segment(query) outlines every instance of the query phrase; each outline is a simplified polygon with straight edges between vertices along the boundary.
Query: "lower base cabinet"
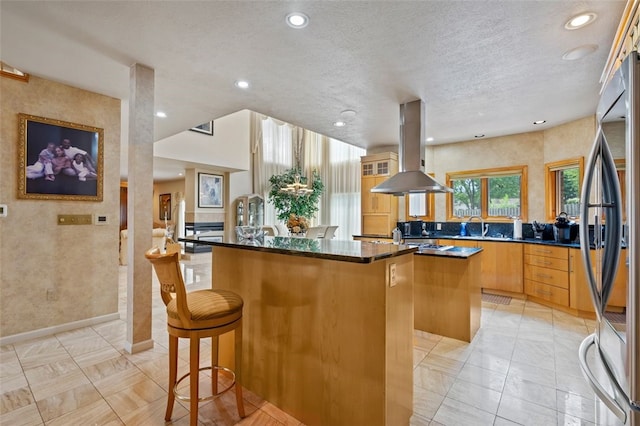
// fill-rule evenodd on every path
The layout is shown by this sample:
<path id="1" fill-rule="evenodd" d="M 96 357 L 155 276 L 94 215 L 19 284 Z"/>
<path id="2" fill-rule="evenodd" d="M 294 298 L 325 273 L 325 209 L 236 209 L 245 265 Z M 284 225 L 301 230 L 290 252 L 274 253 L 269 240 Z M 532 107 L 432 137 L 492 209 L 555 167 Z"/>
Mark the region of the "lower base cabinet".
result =
<path id="1" fill-rule="evenodd" d="M 569 306 L 569 285 L 568 248 L 564 247 L 556 247 L 543 245 L 527 244 L 524 249 L 524 263 L 525 293 L 529 296 L 537 298 L 555 304 L 567 307 Z"/>
<path id="2" fill-rule="evenodd" d="M 580 249 L 569 249 L 569 257 L 570 271 L 569 275 L 571 294 L 570 303 L 570 307 L 582 312 L 595 313 L 595 311 L 588 286 L 587 281 L 586 272 L 582 258 Z M 627 289 L 628 269 L 626 265 L 627 250 L 622 250 L 619 262 L 614 286 L 608 302 L 607 310 L 616 311 L 620 311 L 627 306 Z M 592 265 L 595 265 L 595 251 L 592 249 L 591 254 Z"/>
<path id="3" fill-rule="evenodd" d="M 517 293 L 523 293 L 523 244 L 519 243 L 482 241 L 477 244 L 483 249 L 482 255 L 481 272 L 481 285 L 484 290 L 496 290 Z"/>

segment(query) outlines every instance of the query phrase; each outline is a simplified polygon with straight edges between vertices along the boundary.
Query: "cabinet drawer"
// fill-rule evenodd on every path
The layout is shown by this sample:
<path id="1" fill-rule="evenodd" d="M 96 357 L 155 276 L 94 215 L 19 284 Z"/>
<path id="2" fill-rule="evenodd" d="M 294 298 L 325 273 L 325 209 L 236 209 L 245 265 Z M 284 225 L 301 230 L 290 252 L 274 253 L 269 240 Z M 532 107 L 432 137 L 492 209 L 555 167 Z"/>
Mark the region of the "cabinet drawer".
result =
<path id="1" fill-rule="evenodd" d="M 525 293 L 532 296 L 540 298 L 559 305 L 569 306 L 569 292 L 568 290 L 537 282 L 526 279 L 525 282 Z"/>
<path id="2" fill-rule="evenodd" d="M 568 261 L 565 259 L 560 259 L 552 257 L 548 257 L 526 254 L 525 253 L 524 260 L 525 264 L 533 265 L 545 268 L 550 268 L 563 271 L 568 271 Z"/>
<path id="3" fill-rule="evenodd" d="M 557 258 L 560 259 L 568 259 L 568 248 L 564 247 L 555 247 L 546 245 L 532 244 L 525 244 L 524 250 L 524 254 L 525 254 Z"/>
<path id="4" fill-rule="evenodd" d="M 568 272 L 544 268 L 527 264 L 525 267 L 525 279 L 547 284 L 568 289 Z"/>

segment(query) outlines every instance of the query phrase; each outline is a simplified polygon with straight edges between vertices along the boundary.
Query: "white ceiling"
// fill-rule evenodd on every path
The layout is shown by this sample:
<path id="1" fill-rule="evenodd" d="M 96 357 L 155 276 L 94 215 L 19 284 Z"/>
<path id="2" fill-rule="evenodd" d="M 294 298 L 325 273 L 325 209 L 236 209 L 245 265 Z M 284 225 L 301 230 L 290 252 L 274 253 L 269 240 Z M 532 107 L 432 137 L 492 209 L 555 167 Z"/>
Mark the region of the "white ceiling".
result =
<path id="1" fill-rule="evenodd" d="M 490 137 L 537 130 L 594 114 L 599 94 L 599 80 L 626 1 L 522 1 L 516 0 L 416 1 L 0 1 L 1 61 L 31 74 L 122 99 L 128 99 L 129 67 L 136 62 L 155 69 L 155 103 L 168 117 L 155 119 L 155 136 L 157 141 L 199 124 L 243 109 L 250 109 L 365 148 L 398 144 L 399 104 L 420 98 L 425 100 L 427 133 L 439 144 L 472 139 L 479 133 Z M 564 24 L 572 15 L 588 11 L 598 13 L 597 21 L 577 31 L 564 30 Z M 285 25 L 285 15 L 299 10 L 310 16 L 309 26 L 298 31 Z M 596 52 L 576 61 L 561 60 L 564 52 L 582 45 L 598 45 Z M 358 113 L 343 129 L 332 126 L 347 108 Z M 236 79 L 250 80 L 251 87 L 244 91 L 233 86 Z M 533 120 L 547 120 L 547 124 L 533 127 Z"/>

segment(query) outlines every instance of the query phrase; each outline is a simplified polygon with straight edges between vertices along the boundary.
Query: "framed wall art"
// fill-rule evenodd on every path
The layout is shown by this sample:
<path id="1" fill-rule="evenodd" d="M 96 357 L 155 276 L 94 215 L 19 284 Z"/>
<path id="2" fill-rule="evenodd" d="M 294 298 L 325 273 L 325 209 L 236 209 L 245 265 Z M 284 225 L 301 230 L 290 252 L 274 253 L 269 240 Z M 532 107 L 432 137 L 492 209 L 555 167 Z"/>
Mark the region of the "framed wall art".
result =
<path id="1" fill-rule="evenodd" d="M 166 193 L 168 194 L 163 194 L 159 195 L 159 220 L 171 220 L 171 193 Z"/>
<path id="2" fill-rule="evenodd" d="M 189 129 L 193 131 L 206 134 L 212 136 L 214 131 L 213 128 L 213 121 L 210 121 Z"/>
<path id="3" fill-rule="evenodd" d="M 213 208 L 222 208 L 224 196 L 223 191 L 224 186 L 223 183 L 223 176 L 203 173 L 198 173 L 198 207 Z"/>
<path id="4" fill-rule="evenodd" d="M 18 164 L 18 198 L 25 199 L 103 201 L 104 130 L 100 128 L 20 113 L 19 117 Z"/>

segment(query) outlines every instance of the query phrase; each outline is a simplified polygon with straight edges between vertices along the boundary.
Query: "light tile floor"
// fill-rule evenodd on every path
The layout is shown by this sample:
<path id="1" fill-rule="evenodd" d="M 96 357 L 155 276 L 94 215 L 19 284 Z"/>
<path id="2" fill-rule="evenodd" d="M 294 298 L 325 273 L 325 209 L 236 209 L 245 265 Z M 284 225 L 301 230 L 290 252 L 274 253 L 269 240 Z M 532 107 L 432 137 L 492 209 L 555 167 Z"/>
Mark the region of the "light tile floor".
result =
<path id="1" fill-rule="evenodd" d="M 411 426 L 435 425 L 589 425 L 594 423 L 594 395 L 582 377 L 577 361 L 578 345 L 596 324 L 534 303 L 513 299 L 508 306 L 483 302 L 481 328 L 471 344 L 419 331 L 414 332 L 414 413 Z M 153 349 L 132 355 L 124 353 L 126 305 L 126 267 L 120 267 L 120 314 L 123 319 L 0 348 L 0 425 L 163 425 L 167 391 L 167 336 L 164 307 L 157 291 L 153 292 Z M 232 392 L 200 406 L 199 419 L 201 425 L 301 425 L 298 421 L 250 392 L 245 391 L 245 406 L 249 417 L 239 420 Z M 183 274 L 190 290 L 210 287 L 210 254 L 199 254 L 184 262 Z M 187 425 L 189 421 L 187 406 L 176 401 L 171 425 Z M 179 371 L 187 368 L 188 354 L 186 343 L 181 341 Z M 210 347 L 204 342 L 202 346 L 204 361 Z"/>

